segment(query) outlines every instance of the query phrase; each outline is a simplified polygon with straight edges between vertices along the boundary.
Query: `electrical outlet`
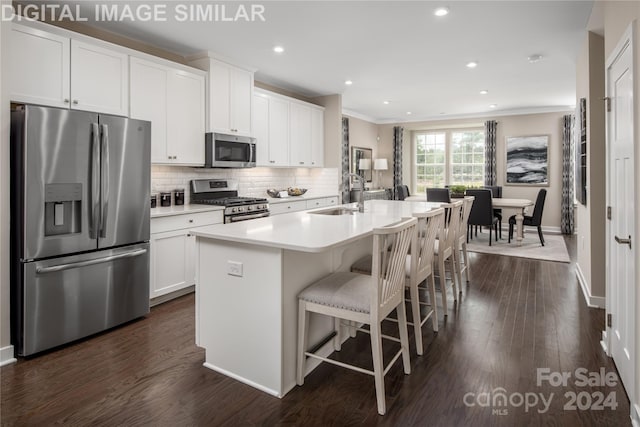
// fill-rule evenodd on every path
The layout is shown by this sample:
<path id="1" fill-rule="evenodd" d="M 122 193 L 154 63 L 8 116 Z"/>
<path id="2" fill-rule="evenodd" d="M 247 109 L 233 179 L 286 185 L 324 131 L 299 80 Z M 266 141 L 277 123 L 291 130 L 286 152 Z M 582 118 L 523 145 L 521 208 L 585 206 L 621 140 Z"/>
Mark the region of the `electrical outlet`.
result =
<path id="1" fill-rule="evenodd" d="M 242 262 L 232 261 L 228 261 L 227 267 L 227 271 L 228 275 L 236 276 L 241 277 L 243 276 L 243 264 Z"/>

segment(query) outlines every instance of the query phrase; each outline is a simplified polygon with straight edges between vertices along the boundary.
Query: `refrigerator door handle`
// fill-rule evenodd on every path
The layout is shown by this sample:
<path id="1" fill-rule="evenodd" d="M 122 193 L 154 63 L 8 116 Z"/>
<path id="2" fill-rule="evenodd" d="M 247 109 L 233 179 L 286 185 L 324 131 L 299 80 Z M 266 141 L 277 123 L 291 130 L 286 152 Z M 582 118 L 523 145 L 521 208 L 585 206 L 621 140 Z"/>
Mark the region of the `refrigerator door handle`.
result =
<path id="1" fill-rule="evenodd" d="M 56 272 L 98 264 L 109 262 L 120 259 L 136 257 L 146 253 L 148 249 L 138 249 L 133 251 L 101 258 L 85 261 L 63 264 L 47 267 L 40 267 L 36 269 L 36 274 L 42 274 Z"/>
<path id="2" fill-rule="evenodd" d="M 107 221 L 109 198 L 109 143 L 108 125 L 101 125 L 102 147 L 102 151 L 101 155 L 102 159 L 101 175 L 102 195 L 102 209 L 100 223 L 100 237 L 105 238 L 106 236 Z"/>
<path id="3" fill-rule="evenodd" d="M 90 201 L 90 212 L 89 237 L 94 239 L 98 237 L 98 230 L 99 226 L 98 221 L 100 202 L 100 165 L 99 161 L 100 157 L 100 133 L 98 123 L 92 123 L 92 145 L 91 166 Z"/>

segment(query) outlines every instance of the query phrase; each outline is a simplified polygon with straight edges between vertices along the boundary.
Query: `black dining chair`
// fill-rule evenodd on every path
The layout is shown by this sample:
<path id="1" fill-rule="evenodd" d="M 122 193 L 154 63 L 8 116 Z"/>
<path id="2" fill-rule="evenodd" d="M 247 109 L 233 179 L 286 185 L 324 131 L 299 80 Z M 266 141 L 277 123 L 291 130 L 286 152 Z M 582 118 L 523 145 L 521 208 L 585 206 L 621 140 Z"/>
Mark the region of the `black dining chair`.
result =
<path id="1" fill-rule="evenodd" d="M 495 231 L 496 242 L 498 239 L 498 218 L 494 215 L 492 205 L 492 195 L 491 190 L 485 189 L 466 189 L 466 195 L 475 197 L 469 216 L 468 223 L 467 238 L 472 231 L 471 226 L 485 226 L 489 227 L 489 247 L 492 244 L 491 235 L 492 230 Z"/>
<path id="2" fill-rule="evenodd" d="M 399 200 L 405 200 L 408 196 L 409 198 L 410 194 L 409 189 L 407 185 L 398 185 L 396 188 L 396 199 Z"/>
<path id="3" fill-rule="evenodd" d="M 426 198 L 428 202 L 432 202 L 451 203 L 450 190 L 447 188 L 426 188 Z"/>
<path id="4" fill-rule="evenodd" d="M 523 226 L 536 226 L 538 231 L 540 242 L 543 247 L 545 243 L 543 235 L 542 233 L 541 224 L 544 206 L 546 195 L 546 189 L 541 189 L 538 193 L 533 213 L 531 216 L 524 215 Z M 509 219 L 509 238 L 508 242 L 510 243 L 513 236 L 513 230 L 516 223 L 515 215 L 512 215 Z"/>
<path id="5" fill-rule="evenodd" d="M 502 198 L 502 186 L 484 186 L 485 189 L 487 189 L 491 190 L 493 199 L 494 198 Z M 495 209 L 494 207 L 494 211 L 493 209 L 494 214 L 498 219 L 498 223 L 499 235 L 501 239 L 502 237 L 501 231 L 502 229 L 502 209 Z"/>

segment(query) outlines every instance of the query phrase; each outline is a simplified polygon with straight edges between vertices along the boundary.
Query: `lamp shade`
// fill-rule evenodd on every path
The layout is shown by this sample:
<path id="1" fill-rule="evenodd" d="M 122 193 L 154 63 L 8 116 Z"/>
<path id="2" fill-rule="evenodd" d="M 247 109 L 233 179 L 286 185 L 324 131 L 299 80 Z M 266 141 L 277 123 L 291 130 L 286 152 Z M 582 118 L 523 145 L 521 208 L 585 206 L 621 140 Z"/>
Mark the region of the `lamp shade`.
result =
<path id="1" fill-rule="evenodd" d="M 360 159 L 359 162 L 358 169 L 361 170 L 367 170 L 371 169 L 371 160 L 369 159 Z"/>
<path id="2" fill-rule="evenodd" d="M 374 162 L 374 169 L 377 170 L 387 170 L 388 168 L 387 158 L 381 158 L 379 159 L 375 159 Z"/>

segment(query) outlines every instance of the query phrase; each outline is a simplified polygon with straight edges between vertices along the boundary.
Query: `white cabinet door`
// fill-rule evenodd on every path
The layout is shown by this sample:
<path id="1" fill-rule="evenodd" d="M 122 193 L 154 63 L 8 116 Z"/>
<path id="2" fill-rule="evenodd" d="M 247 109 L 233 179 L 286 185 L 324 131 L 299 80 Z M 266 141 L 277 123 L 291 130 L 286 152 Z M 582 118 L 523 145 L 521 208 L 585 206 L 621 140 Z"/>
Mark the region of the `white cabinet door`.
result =
<path id="1" fill-rule="evenodd" d="M 204 165 L 205 99 L 205 79 L 203 74 L 197 74 L 165 65 L 132 57 L 131 62 L 131 97 L 130 101 L 131 117 L 152 121 L 152 140 L 151 161 L 155 164 L 176 164 L 198 166 Z"/>
<path id="2" fill-rule="evenodd" d="M 170 162 L 169 155 L 167 151 L 167 120 L 168 116 L 167 109 L 168 105 L 167 95 L 169 75 L 169 69 L 164 66 L 148 61 L 132 57 L 130 67 L 130 114 L 132 118 L 151 121 L 151 163 L 165 163 Z"/>
<path id="3" fill-rule="evenodd" d="M 290 162 L 291 166 L 307 167 L 311 165 L 311 108 L 307 106 L 291 102 L 290 105 L 290 136 L 289 140 L 290 148 Z"/>
<path id="4" fill-rule="evenodd" d="M 11 101 L 68 108 L 70 100 L 70 39 L 16 24 L 12 24 L 9 59 L 9 81 Z"/>
<path id="5" fill-rule="evenodd" d="M 237 68 L 232 68 L 231 79 L 230 107 L 231 111 L 231 130 L 236 134 L 247 136 L 252 136 L 251 106 L 253 95 L 253 73 L 248 71 Z"/>
<path id="6" fill-rule="evenodd" d="M 259 166 L 269 166 L 269 101 L 266 96 L 254 95 L 254 98 L 252 106 L 252 125 L 253 135 L 256 140 L 256 164 Z"/>
<path id="7" fill-rule="evenodd" d="M 293 212 L 301 211 L 306 209 L 306 201 L 302 200 L 302 201 L 283 202 L 277 203 L 272 203 L 269 207 L 270 215 L 276 215 Z"/>
<path id="8" fill-rule="evenodd" d="M 289 102 L 278 98 L 269 98 L 269 166 L 289 166 Z"/>
<path id="9" fill-rule="evenodd" d="M 231 95 L 231 66 L 227 64 L 217 61 L 212 61 L 209 72 L 210 98 L 210 129 L 217 132 L 230 133 L 231 113 L 230 99 Z"/>
<path id="10" fill-rule="evenodd" d="M 212 60 L 209 67 L 210 87 L 210 121 L 209 126 L 212 131 L 224 133 L 248 136 L 252 135 L 251 107 L 253 95 L 253 73 L 248 71 L 217 60 Z"/>
<path id="11" fill-rule="evenodd" d="M 128 78 L 128 55 L 98 46 L 72 40 L 71 45 L 71 108 L 76 109 L 117 115 L 128 116 L 129 97 L 128 92 L 129 83 Z"/>
<path id="12" fill-rule="evenodd" d="M 312 108 L 311 113 L 311 167 L 324 167 L 324 110 Z"/>
<path id="13" fill-rule="evenodd" d="M 194 258 L 189 259 L 188 255 L 194 251 L 188 247 L 195 244 L 188 231 L 183 229 L 154 234 L 150 235 L 150 245 L 151 263 L 150 267 L 151 278 L 150 297 L 153 298 L 178 290 L 191 285 L 195 283 L 195 273 Z"/>
<path id="14" fill-rule="evenodd" d="M 172 157 L 173 163 L 187 165 L 202 166 L 205 162 L 204 144 L 205 124 L 205 81 L 204 76 L 180 70 L 174 70 L 169 76 L 167 112 L 167 154 Z"/>

